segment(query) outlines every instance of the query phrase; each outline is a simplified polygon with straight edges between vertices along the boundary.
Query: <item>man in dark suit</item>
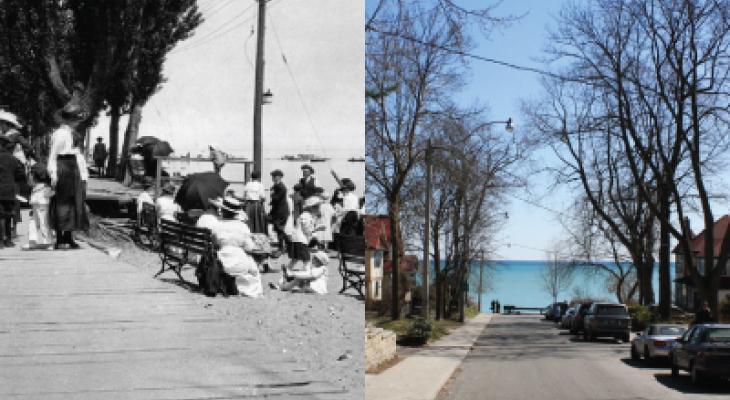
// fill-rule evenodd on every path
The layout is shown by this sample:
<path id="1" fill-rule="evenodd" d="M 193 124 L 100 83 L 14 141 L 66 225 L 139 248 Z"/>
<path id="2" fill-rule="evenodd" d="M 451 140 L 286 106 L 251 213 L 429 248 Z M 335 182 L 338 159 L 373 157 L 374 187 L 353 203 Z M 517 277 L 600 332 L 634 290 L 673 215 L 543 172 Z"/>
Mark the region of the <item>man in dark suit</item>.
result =
<path id="1" fill-rule="evenodd" d="M 271 176 L 274 183 L 270 191 L 270 209 L 268 219 L 277 235 L 279 246 L 279 253 L 289 252 L 289 240 L 285 232 L 285 228 L 287 220 L 290 216 L 289 206 L 287 200 L 287 189 L 282 181 L 283 177 L 282 171 L 277 169 L 271 172 Z"/>
<path id="2" fill-rule="evenodd" d="M 106 160 L 108 155 L 106 147 L 103 142 L 101 137 L 97 137 L 97 142 L 94 147 L 93 152 L 93 158 L 95 166 L 97 170 L 97 175 L 102 176 L 104 175 L 104 168 Z"/>

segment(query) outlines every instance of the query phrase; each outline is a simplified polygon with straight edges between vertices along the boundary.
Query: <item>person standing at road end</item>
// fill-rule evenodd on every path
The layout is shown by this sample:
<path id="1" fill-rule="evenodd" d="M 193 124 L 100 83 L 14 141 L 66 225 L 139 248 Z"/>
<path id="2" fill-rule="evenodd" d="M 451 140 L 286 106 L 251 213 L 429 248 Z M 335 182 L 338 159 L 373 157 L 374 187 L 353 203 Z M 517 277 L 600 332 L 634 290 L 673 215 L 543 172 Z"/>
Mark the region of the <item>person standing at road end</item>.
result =
<path id="1" fill-rule="evenodd" d="M 106 171 L 104 167 L 108 154 L 106 147 L 103 141 L 102 137 L 98 137 L 97 142 L 94 147 L 93 152 L 93 159 L 95 166 L 97 170 L 97 174 L 99 177 L 104 176 Z"/>
<path id="2" fill-rule="evenodd" d="M 712 323 L 716 322 L 713 317 L 708 302 L 705 300 L 699 310 L 695 314 L 695 318 L 693 322 L 693 325 L 708 323 Z"/>

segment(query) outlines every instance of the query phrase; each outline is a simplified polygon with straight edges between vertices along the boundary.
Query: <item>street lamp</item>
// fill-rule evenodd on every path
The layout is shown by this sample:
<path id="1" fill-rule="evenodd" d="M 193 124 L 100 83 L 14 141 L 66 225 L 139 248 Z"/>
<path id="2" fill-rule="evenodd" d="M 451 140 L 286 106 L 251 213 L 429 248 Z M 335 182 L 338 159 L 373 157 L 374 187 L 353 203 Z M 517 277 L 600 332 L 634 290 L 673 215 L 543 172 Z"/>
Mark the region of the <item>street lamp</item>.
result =
<path id="1" fill-rule="evenodd" d="M 433 146 L 431 140 L 428 138 L 425 156 L 426 166 L 426 195 L 424 236 L 423 255 L 424 294 L 425 302 L 423 306 L 424 319 L 428 319 L 430 314 L 429 305 L 430 296 L 429 289 L 429 271 L 430 265 L 429 261 L 430 253 L 430 227 L 432 178 L 432 158 L 434 149 L 451 151 L 451 148 L 443 146 Z M 488 126 L 498 124 L 505 124 L 505 130 L 509 133 L 514 132 L 513 118 L 509 118 L 505 121 L 492 121 L 486 122 L 483 126 Z"/>
<path id="2" fill-rule="evenodd" d="M 271 104 L 273 97 L 273 95 L 270 89 L 266 89 L 268 90 L 262 95 L 262 104 Z"/>

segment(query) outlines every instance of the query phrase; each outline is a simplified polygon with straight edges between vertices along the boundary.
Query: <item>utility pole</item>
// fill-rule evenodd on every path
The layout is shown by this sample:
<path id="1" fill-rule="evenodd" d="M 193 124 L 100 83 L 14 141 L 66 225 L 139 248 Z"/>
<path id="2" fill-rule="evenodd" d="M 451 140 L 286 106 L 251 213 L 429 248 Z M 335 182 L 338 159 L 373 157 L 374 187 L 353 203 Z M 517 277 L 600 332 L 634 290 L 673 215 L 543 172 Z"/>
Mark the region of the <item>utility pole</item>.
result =
<path id="1" fill-rule="evenodd" d="M 432 196 L 431 192 L 432 180 L 432 151 L 433 151 L 431 139 L 428 139 L 426 153 L 426 188 L 425 211 L 424 241 L 423 250 L 423 264 L 424 286 L 424 302 L 423 307 L 424 319 L 428 319 L 430 315 L 429 306 L 429 271 L 430 265 L 429 261 L 430 253 L 430 229 L 431 207 Z"/>
<path id="2" fill-rule="evenodd" d="M 262 171 L 262 131 L 261 133 L 262 119 L 263 89 L 264 77 L 264 47 L 265 25 L 266 0 L 257 0 L 259 5 L 258 10 L 257 41 L 257 45 L 255 67 L 255 82 L 254 105 L 254 127 L 253 132 L 254 162 L 254 170 L 258 171 Z"/>
<path id="3" fill-rule="evenodd" d="M 479 281 L 478 303 L 478 311 L 481 312 L 481 306 L 483 290 L 483 277 L 484 257 L 483 252 L 481 252 L 480 268 Z"/>

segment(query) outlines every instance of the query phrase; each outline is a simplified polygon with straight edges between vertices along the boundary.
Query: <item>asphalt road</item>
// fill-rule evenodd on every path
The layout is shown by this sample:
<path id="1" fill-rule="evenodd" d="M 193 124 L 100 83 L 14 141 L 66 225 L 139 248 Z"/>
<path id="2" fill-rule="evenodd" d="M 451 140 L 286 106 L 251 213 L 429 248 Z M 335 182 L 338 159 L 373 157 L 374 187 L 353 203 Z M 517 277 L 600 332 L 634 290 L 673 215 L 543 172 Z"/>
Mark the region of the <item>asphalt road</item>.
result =
<path id="1" fill-rule="evenodd" d="M 565 400 L 608 399 L 635 400 L 711 399 L 716 400 L 730 398 L 730 382 L 714 382 L 700 388 L 691 384 L 688 374 L 682 373 L 679 378 L 671 378 L 668 362 L 651 364 L 630 361 L 629 344 L 609 339 L 600 339 L 595 342 L 586 342 L 556 328 L 554 324 L 533 315 L 511 316 L 494 316 L 449 384 L 442 392 L 441 399 L 478 400 L 492 399 L 513 400 L 561 399 Z"/>

